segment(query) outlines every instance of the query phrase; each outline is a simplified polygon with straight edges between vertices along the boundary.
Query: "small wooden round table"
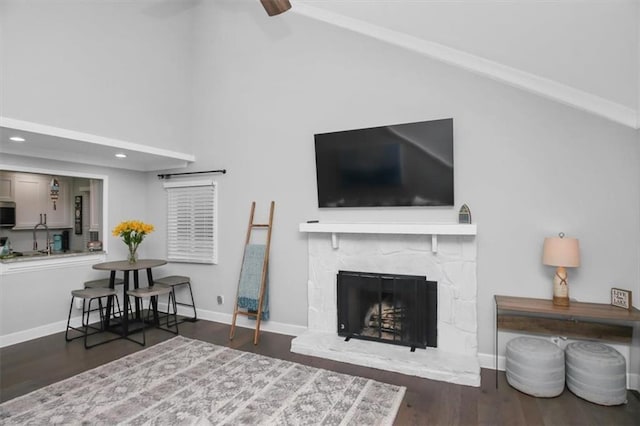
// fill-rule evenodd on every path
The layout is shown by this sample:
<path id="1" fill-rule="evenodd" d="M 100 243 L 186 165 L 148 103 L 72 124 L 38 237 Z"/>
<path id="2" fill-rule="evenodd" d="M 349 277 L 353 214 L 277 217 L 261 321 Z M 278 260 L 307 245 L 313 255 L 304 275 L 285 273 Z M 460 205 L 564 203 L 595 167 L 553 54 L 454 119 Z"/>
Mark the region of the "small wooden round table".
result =
<path id="1" fill-rule="evenodd" d="M 106 262 L 93 265 L 92 269 L 110 271 L 110 288 L 114 289 L 115 283 L 116 273 L 120 271 L 124 273 L 124 301 L 123 305 L 124 311 L 121 322 L 122 328 L 122 334 L 125 338 L 129 333 L 129 300 L 127 293 L 129 289 L 130 279 L 130 272 L 133 270 L 134 288 L 139 288 L 139 270 L 146 269 L 148 285 L 153 287 L 153 282 L 152 268 L 165 265 L 168 261 L 160 259 L 140 259 L 132 264 L 128 260 Z M 136 321 L 141 319 L 141 307 L 138 299 L 136 299 L 135 314 Z M 158 321 L 157 306 L 157 300 L 153 300 L 152 307 L 154 311 L 154 317 L 156 322 Z M 107 304 L 107 312 L 110 312 L 111 297 Z M 105 320 L 106 326 L 109 327 L 109 316 Z"/>

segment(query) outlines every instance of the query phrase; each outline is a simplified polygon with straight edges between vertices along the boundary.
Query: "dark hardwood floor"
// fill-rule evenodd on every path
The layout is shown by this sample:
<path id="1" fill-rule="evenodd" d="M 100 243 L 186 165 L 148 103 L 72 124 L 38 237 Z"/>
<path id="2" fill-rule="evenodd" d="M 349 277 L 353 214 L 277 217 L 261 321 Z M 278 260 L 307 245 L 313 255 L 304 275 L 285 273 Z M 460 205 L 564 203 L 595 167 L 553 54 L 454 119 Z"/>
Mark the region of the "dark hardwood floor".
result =
<path id="1" fill-rule="evenodd" d="M 499 373 L 499 385 L 496 390 L 494 370 L 482 370 L 482 386 L 478 388 L 445 383 L 291 353 L 289 349 L 292 336 L 263 332 L 259 346 L 252 345 L 252 330 L 239 328 L 233 341 L 228 341 L 229 325 L 200 320 L 194 323 L 183 323 L 180 327 L 180 334 L 187 337 L 322 368 L 404 386 L 407 391 L 396 420 L 396 425 L 608 425 L 640 425 L 640 395 L 636 392 L 628 392 L 628 403 L 622 406 L 604 407 L 584 401 L 567 390 L 557 398 L 535 398 L 516 391 L 507 384 L 503 373 Z M 119 340 L 87 350 L 83 346 L 81 340 L 65 343 L 63 332 L 0 349 L 0 401 L 5 401 L 143 349 L 140 345 L 124 340 Z M 161 330 L 153 330 L 147 334 L 149 346 L 174 336 Z"/>

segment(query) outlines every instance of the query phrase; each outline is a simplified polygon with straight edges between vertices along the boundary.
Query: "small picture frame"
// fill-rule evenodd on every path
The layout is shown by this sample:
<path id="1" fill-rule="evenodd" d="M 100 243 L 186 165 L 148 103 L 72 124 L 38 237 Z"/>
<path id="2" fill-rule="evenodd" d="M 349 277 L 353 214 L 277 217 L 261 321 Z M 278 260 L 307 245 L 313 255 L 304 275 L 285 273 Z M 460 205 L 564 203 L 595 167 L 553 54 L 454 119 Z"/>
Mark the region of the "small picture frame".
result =
<path id="1" fill-rule="evenodd" d="M 617 288 L 611 288 L 611 305 L 629 310 L 633 309 L 632 308 L 632 293 L 630 290 L 626 290 Z"/>

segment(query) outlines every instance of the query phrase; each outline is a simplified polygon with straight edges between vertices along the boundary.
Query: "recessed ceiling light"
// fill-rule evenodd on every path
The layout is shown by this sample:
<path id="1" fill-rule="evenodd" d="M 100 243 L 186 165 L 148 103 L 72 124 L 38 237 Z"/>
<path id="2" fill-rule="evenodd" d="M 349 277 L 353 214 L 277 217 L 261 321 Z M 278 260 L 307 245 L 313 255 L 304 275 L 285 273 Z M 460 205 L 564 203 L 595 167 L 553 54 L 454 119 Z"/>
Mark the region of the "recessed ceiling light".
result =
<path id="1" fill-rule="evenodd" d="M 122 153 L 119 153 L 115 154 L 115 157 L 120 158 L 126 158 L 127 156 L 126 154 Z"/>
<path id="2" fill-rule="evenodd" d="M 25 142 L 25 139 L 23 137 L 17 136 L 13 136 L 9 138 L 10 141 L 20 143 Z"/>

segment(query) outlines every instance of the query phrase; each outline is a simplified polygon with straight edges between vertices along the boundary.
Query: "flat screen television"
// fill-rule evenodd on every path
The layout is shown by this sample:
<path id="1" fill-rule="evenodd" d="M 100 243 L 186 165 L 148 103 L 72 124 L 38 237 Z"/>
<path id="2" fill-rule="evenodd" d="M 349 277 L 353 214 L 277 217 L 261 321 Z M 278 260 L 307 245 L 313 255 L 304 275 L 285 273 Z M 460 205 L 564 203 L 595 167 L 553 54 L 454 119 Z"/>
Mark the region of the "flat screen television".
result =
<path id="1" fill-rule="evenodd" d="M 319 207 L 389 207 L 412 206 L 454 206 L 453 123 L 453 118 L 436 120 L 316 134 L 315 143 L 317 187 Z"/>

